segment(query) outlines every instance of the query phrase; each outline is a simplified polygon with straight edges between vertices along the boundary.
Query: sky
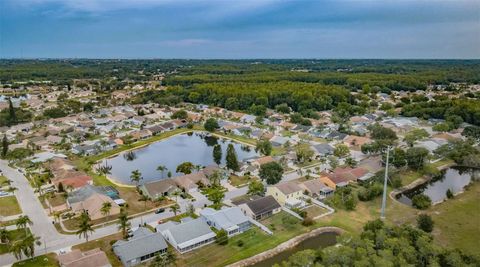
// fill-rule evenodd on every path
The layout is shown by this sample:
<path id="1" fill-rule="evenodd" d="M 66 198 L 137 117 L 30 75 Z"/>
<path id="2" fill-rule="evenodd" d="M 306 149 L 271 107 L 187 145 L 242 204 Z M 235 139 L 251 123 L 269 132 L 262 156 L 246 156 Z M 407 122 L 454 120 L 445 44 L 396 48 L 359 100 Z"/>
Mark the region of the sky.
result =
<path id="1" fill-rule="evenodd" d="M 480 0 L 331 0 L 298 0 L 294 1 L 268 0 L 90 0 L 0 0 L 0 58 L 180 58 L 203 59 L 286 58 L 396 58 L 480 59 Z"/>

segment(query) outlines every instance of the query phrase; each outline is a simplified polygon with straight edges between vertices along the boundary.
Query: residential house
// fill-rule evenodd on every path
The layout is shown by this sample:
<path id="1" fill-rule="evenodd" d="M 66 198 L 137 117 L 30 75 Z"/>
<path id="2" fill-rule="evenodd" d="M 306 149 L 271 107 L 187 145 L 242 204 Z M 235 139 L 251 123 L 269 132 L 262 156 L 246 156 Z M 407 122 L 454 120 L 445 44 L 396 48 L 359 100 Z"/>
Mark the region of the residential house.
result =
<path id="1" fill-rule="evenodd" d="M 200 183 L 204 185 L 209 185 L 210 183 L 204 172 L 200 171 L 200 172 L 193 173 L 181 176 L 174 177 L 173 179 L 176 185 L 187 192 L 194 192 L 198 190 L 198 186 Z"/>
<path id="2" fill-rule="evenodd" d="M 211 230 L 209 225 L 208 225 L 203 218 L 199 218 L 177 224 L 170 224 L 168 227 L 164 227 L 161 232 L 166 241 L 168 241 L 175 249 L 181 253 L 185 253 L 191 251 L 195 249 L 214 242 L 216 238 L 216 234 Z"/>
<path id="3" fill-rule="evenodd" d="M 168 247 L 161 233 L 153 233 L 148 228 L 140 227 L 137 230 L 133 231 L 132 236 L 127 240 L 119 240 L 112 245 L 113 252 L 115 253 L 124 266 L 129 267 L 138 265 L 152 259 L 157 255 L 167 252 Z"/>
<path id="4" fill-rule="evenodd" d="M 152 136 L 152 132 L 150 130 L 146 129 L 141 129 L 143 130 L 137 130 L 130 133 L 130 135 L 132 138 L 132 139 L 136 141 L 146 139 Z"/>
<path id="5" fill-rule="evenodd" d="M 144 194 L 152 199 L 156 199 L 163 196 L 167 196 L 178 190 L 178 188 L 174 180 L 172 179 L 162 179 L 162 180 L 146 183 L 140 186 L 140 188 Z"/>
<path id="6" fill-rule="evenodd" d="M 285 182 L 275 185 L 267 187 L 266 193 L 267 197 L 269 195 L 273 196 L 278 203 L 282 206 L 292 207 L 296 207 L 300 206 L 302 202 L 301 199 L 303 192 L 302 188 L 294 182 L 288 181 L 290 182 Z"/>
<path id="7" fill-rule="evenodd" d="M 252 200 L 245 203 L 240 204 L 239 207 L 244 213 L 246 216 L 250 217 L 255 220 L 260 220 L 264 218 L 268 217 L 281 211 L 281 207 L 279 203 L 275 199 L 272 195 L 267 196 Z"/>
<path id="8" fill-rule="evenodd" d="M 354 150 L 360 150 L 362 145 L 369 144 L 373 141 L 370 138 L 366 137 L 351 135 L 350 135 L 343 139 L 343 143 L 349 147 L 349 149 Z"/>
<path id="9" fill-rule="evenodd" d="M 70 252 L 63 254 L 59 254 L 57 257 L 60 266 L 63 267 L 86 267 L 84 266 L 93 267 L 110 267 L 112 266 L 109 261 L 105 253 L 99 248 L 94 248 L 94 249 L 83 252 L 78 249 L 75 249 Z"/>
<path id="10" fill-rule="evenodd" d="M 326 157 L 324 156 L 332 155 L 334 151 L 334 149 L 330 144 L 326 143 L 322 143 L 318 144 L 312 145 L 313 150 L 317 156 Z"/>
<path id="11" fill-rule="evenodd" d="M 118 204 L 109 196 L 103 193 L 94 186 L 90 185 L 87 185 L 73 192 L 69 193 L 67 200 L 67 205 L 72 211 L 76 213 L 87 212 L 92 220 L 100 219 L 106 216 L 101 212 L 101 210 L 103 203 L 107 202 L 111 203 L 110 215 L 116 215 L 120 213 L 120 208 Z"/>
<path id="12" fill-rule="evenodd" d="M 279 147 L 285 145 L 289 140 L 288 138 L 281 136 L 273 136 L 269 141 L 271 142 L 272 146 L 277 147 Z"/>
<path id="13" fill-rule="evenodd" d="M 308 180 L 304 182 L 299 184 L 300 187 L 303 188 L 305 193 L 310 196 L 316 198 L 324 198 L 329 196 L 333 193 L 333 189 L 324 184 L 320 179 L 311 179 L 313 180 Z"/>
<path id="14" fill-rule="evenodd" d="M 155 125 L 145 128 L 153 134 L 151 135 L 156 135 L 161 133 L 165 131 L 165 127 L 164 129 L 161 125 Z"/>
<path id="15" fill-rule="evenodd" d="M 324 173 L 320 175 L 320 181 L 325 184 L 331 188 L 335 190 L 338 188 L 344 187 L 348 185 L 349 184 L 349 180 L 346 178 L 342 176 L 333 175 L 331 174 Z"/>
<path id="16" fill-rule="evenodd" d="M 200 215 L 204 218 L 208 225 L 217 229 L 218 230 L 225 230 L 229 237 L 246 231 L 251 228 L 251 223 L 248 217 L 243 214 L 242 210 L 238 207 L 231 207 L 219 210 L 215 210 L 211 208 L 206 208 L 200 211 Z"/>

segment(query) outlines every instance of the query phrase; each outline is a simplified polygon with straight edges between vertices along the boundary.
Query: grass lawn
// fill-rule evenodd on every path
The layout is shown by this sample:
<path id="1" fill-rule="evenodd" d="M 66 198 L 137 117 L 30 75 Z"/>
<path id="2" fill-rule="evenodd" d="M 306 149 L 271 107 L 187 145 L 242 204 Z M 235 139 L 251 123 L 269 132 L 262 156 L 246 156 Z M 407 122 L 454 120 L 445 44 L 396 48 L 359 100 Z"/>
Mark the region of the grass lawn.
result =
<path id="1" fill-rule="evenodd" d="M 248 185 L 249 182 L 255 180 L 257 180 L 257 178 L 250 176 L 241 176 L 231 175 L 229 179 L 230 184 L 236 187 L 242 187 Z"/>
<path id="2" fill-rule="evenodd" d="M 214 243 L 185 254 L 177 256 L 177 266 L 223 266 L 257 254 L 261 252 L 272 248 L 289 239 L 300 234 L 310 231 L 313 227 L 306 227 L 302 226 L 299 220 L 284 212 L 280 212 L 261 222 L 269 227 L 273 224 L 275 228 L 273 236 L 268 235 L 256 227 L 252 227 L 250 230 L 229 239 L 228 245 L 222 246 Z M 294 223 L 288 226 L 284 223 L 285 217 Z M 240 239 L 243 243 L 242 247 L 238 245 Z"/>
<path id="3" fill-rule="evenodd" d="M 8 231 L 8 238 L 10 242 L 10 244 L 14 242 L 16 240 L 21 239 L 25 237 L 25 230 L 23 229 L 15 229 L 17 230 Z M 5 244 L 0 244 L 0 255 L 3 254 L 8 253 L 9 251 L 9 245 Z M 28 230 L 27 230 L 28 232 L 30 231 Z"/>
<path id="4" fill-rule="evenodd" d="M 13 267 L 20 267 L 18 266 L 27 267 L 55 267 L 60 266 L 57 260 L 56 254 L 54 253 L 50 253 L 45 255 L 35 257 L 31 259 L 24 260 L 13 264 Z"/>
<path id="5" fill-rule="evenodd" d="M 320 207 L 316 205 L 312 205 L 304 209 L 303 210 L 307 212 L 307 216 L 313 218 L 319 216 L 328 212 L 329 211 L 324 208 Z"/>
<path id="6" fill-rule="evenodd" d="M 398 177 L 401 179 L 403 187 L 404 186 L 409 185 L 409 184 L 422 177 L 423 176 L 420 172 L 411 170 L 406 170 L 408 171 L 403 171 L 397 174 L 394 175 Z"/>
<path id="7" fill-rule="evenodd" d="M 8 178 L 2 175 L 0 175 L 0 188 L 7 180 L 8 182 Z"/>
<path id="8" fill-rule="evenodd" d="M 480 182 L 475 182 L 463 193 L 452 199 L 432 207 L 428 212 L 432 217 L 435 223 L 433 235 L 435 236 L 435 242 L 441 245 L 451 248 L 457 248 L 463 251 L 480 256 L 480 251 L 478 248 L 479 243 L 478 238 L 480 235 Z"/>
<path id="9" fill-rule="evenodd" d="M 9 196 L 5 197 L 0 197 L 0 216 L 9 216 L 18 214 L 22 213 L 22 211 L 15 196 Z"/>
<path id="10" fill-rule="evenodd" d="M 111 265 L 115 267 L 118 266 L 118 267 L 123 266 L 111 249 L 111 245 L 114 241 L 122 239 L 122 237 L 121 233 L 117 233 L 112 235 L 111 235 L 98 239 L 89 241 L 88 243 L 84 243 L 77 245 L 73 246 L 72 249 L 79 249 L 82 251 L 86 251 L 91 250 L 95 248 L 99 248 L 106 253 Z"/>
<path id="11" fill-rule="evenodd" d="M 49 198 L 48 197 L 48 201 L 52 207 L 60 206 L 61 205 L 66 204 L 66 200 L 63 196 L 62 194 L 56 194 L 51 196 L 54 196 Z"/>

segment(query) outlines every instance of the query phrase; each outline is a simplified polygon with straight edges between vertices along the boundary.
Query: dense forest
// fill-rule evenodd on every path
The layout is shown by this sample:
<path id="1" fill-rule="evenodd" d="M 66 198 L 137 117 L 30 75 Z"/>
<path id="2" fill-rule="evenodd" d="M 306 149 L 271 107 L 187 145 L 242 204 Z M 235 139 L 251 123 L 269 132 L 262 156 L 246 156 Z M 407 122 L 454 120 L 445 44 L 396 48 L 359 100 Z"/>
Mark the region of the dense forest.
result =
<path id="1" fill-rule="evenodd" d="M 382 92 L 388 94 L 394 91 L 410 91 L 425 90 L 430 85 L 443 85 L 448 90 L 455 91 L 451 86 L 451 82 L 480 83 L 480 60 L 173 60 L 108 60 L 66 59 L 64 60 L 0 60 L 0 82 L 16 87 L 20 86 L 17 82 L 26 82 L 48 80 L 55 84 L 72 85 L 74 79 L 90 79 L 95 85 L 94 89 L 107 93 L 133 83 L 143 83 L 152 79 L 154 75 L 163 74 L 164 78 L 162 82 L 169 89 L 146 91 L 132 99 L 132 103 L 141 103 L 154 102 L 167 105 L 173 105 L 181 102 L 202 103 L 247 112 L 259 116 L 265 116 L 267 108 L 277 108 L 290 109 L 304 117 L 317 118 L 315 111 L 334 110 L 338 116 L 344 120 L 350 116 L 364 113 L 375 108 L 379 105 L 370 93 Z M 455 116 L 465 122 L 480 125 L 480 106 L 478 93 L 469 93 L 467 94 L 458 93 L 459 99 L 443 98 L 432 101 L 421 95 L 405 99 L 395 108 L 401 108 L 401 115 L 425 118 L 449 119 Z M 291 120 L 309 122 L 297 116 Z"/>

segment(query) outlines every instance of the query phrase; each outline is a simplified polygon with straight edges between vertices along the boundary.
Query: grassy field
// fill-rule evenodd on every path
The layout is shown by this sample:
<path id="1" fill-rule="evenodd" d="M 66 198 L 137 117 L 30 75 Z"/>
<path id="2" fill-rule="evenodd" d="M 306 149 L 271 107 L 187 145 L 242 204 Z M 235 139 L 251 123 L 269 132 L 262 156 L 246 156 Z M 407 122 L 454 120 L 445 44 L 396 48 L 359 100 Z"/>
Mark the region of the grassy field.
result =
<path id="1" fill-rule="evenodd" d="M 8 179 L 8 178 L 2 175 L 0 175 L 0 188 Z"/>
<path id="2" fill-rule="evenodd" d="M 469 187 L 465 192 L 457 196 L 453 199 L 434 206 L 428 212 L 432 217 L 435 223 L 434 234 L 436 243 L 453 248 L 457 248 L 463 251 L 480 256 L 480 250 L 478 249 L 480 232 L 480 183 L 476 182 Z"/>
<path id="3" fill-rule="evenodd" d="M 311 218 L 315 218 L 315 217 L 319 216 L 328 212 L 329 211 L 324 208 L 320 207 L 316 205 L 312 205 L 304 209 L 303 210 L 307 212 L 307 216 Z"/>
<path id="4" fill-rule="evenodd" d="M 249 182 L 253 180 L 256 180 L 257 178 L 250 176 L 241 176 L 231 175 L 229 179 L 230 184 L 236 187 L 242 187 L 248 185 Z"/>
<path id="5" fill-rule="evenodd" d="M 82 251 L 87 251 L 95 248 L 99 248 L 106 253 L 107 256 L 112 266 L 116 267 L 119 266 L 117 267 L 123 266 L 111 249 L 111 247 L 110 243 L 122 239 L 121 233 L 117 233 L 117 234 L 110 235 L 100 239 L 92 240 L 87 243 L 80 244 L 72 247 L 72 249 L 79 249 Z"/>
<path id="6" fill-rule="evenodd" d="M 18 214 L 22 213 L 22 211 L 15 196 L 8 196 L 6 197 L 1 197 L 0 200 L 0 216 L 9 216 Z"/>
<path id="7" fill-rule="evenodd" d="M 13 264 L 13 267 L 55 267 L 60 266 L 57 260 L 56 254 L 54 253 L 50 253 L 45 255 L 35 257 L 31 259 L 24 260 Z"/>

